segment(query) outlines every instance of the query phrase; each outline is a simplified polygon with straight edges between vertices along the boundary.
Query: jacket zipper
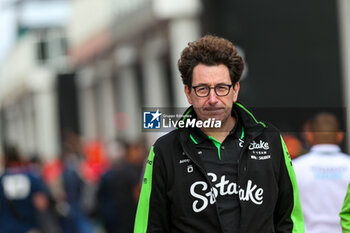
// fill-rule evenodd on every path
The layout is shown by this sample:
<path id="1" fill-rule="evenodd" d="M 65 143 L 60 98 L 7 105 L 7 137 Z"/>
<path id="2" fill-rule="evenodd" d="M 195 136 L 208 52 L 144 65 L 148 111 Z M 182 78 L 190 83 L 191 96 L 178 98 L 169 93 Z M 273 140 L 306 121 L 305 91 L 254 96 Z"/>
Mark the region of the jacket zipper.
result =
<path id="1" fill-rule="evenodd" d="M 238 175 L 238 179 L 239 185 L 241 184 L 240 179 L 240 174 L 242 169 L 242 165 L 243 167 L 244 172 L 246 171 L 247 167 L 247 159 L 243 162 L 245 162 L 244 166 L 242 162 L 243 155 L 245 151 L 249 145 L 257 136 L 254 137 L 250 139 L 246 142 L 245 141 L 244 145 L 241 150 L 239 157 L 239 164 Z"/>
<path id="2" fill-rule="evenodd" d="M 198 167 L 200 171 L 204 176 L 210 188 L 210 191 L 213 192 L 213 187 L 211 182 L 204 169 L 193 159 L 192 158 L 188 153 L 184 150 L 185 155 Z M 215 203 L 217 217 L 219 221 L 220 229 L 222 233 L 224 232 L 222 226 L 221 220 L 218 209 L 216 197 L 214 196 L 215 198 Z M 212 194 L 214 195 L 214 193 Z"/>
<path id="3" fill-rule="evenodd" d="M 239 157 L 239 161 L 238 178 L 237 176 L 238 183 L 238 187 L 241 187 L 242 183 L 242 172 L 244 173 L 244 176 L 246 176 L 247 166 L 248 162 L 248 158 L 245 158 L 244 164 L 244 166 L 242 161 L 243 155 L 250 143 L 256 138 L 262 134 L 259 134 L 245 142 L 240 153 Z M 239 233 L 241 230 L 241 222 L 240 220 Z M 241 201 L 239 198 L 239 203 L 241 207 Z M 242 169 L 242 165 L 244 171 L 241 171 Z M 241 214 L 240 217 L 241 219 Z"/>

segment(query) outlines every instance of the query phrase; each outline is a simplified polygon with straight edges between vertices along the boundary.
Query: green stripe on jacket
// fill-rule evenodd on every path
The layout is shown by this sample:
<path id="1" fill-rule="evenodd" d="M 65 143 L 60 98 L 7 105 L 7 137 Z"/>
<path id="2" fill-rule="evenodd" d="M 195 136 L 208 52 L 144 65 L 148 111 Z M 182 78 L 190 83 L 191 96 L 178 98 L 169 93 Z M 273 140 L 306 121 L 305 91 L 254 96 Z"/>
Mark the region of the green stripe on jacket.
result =
<path id="1" fill-rule="evenodd" d="M 341 221 L 342 232 L 345 233 L 350 233 L 350 183 L 348 187 L 348 188 L 344 201 L 342 209 L 339 215 L 340 215 Z"/>
<path id="2" fill-rule="evenodd" d="M 152 146 L 149 154 L 147 164 L 145 170 L 142 187 L 138 204 L 136 216 L 134 228 L 134 232 L 137 233 L 145 233 L 147 232 L 148 220 L 148 216 L 150 204 L 150 197 L 152 188 L 152 184 L 153 164 L 155 155 L 154 152 L 153 146 Z"/>
<path id="3" fill-rule="evenodd" d="M 280 136 L 285 160 L 285 162 L 288 172 L 292 184 L 293 190 L 293 199 L 294 204 L 293 209 L 291 214 L 291 218 L 293 223 L 293 228 L 292 232 L 295 233 L 303 233 L 304 231 L 304 223 L 302 210 L 301 205 L 296 178 L 289 153 L 285 143 L 282 137 L 283 136 Z"/>

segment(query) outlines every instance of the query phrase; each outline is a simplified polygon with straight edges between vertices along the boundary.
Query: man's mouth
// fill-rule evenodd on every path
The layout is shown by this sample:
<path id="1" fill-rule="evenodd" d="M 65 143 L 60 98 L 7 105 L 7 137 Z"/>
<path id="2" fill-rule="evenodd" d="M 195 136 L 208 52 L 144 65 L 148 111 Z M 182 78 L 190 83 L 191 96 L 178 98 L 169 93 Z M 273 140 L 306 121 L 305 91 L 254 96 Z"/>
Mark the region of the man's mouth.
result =
<path id="1" fill-rule="evenodd" d="M 224 110 L 224 108 L 204 108 L 204 111 L 210 113 L 210 114 L 214 114 L 220 112 Z"/>

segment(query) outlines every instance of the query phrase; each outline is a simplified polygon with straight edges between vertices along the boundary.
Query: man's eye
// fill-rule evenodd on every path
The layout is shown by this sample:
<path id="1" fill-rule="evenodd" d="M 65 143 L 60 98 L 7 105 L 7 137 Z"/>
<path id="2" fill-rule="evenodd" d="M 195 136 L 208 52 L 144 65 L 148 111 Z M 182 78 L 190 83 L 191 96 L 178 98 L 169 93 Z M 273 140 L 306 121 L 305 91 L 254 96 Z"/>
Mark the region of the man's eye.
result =
<path id="1" fill-rule="evenodd" d="M 226 90 L 227 90 L 227 86 L 217 86 L 217 90 L 221 91 Z"/>
<path id="2" fill-rule="evenodd" d="M 206 91 L 208 89 L 205 87 L 198 87 L 198 89 L 196 90 L 201 91 Z"/>

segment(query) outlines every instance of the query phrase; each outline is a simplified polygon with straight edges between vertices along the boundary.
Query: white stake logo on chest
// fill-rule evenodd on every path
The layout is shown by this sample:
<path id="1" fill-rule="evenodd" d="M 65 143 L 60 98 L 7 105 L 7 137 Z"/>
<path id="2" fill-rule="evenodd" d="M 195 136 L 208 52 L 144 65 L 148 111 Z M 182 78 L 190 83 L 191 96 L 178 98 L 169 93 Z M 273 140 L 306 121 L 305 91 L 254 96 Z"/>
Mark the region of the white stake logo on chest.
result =
<path id="1" fill-rule="evenodd" d="M 246 190 L 236 186 L 237 184 L 226 179 L 226 176 L 222 176 L 219 182 L 215 184 L 214 183 L 217 182 L 217 175 L 213 173 L 208 173 L 208 176 L 211 177 L 211 181 L 213 184 L 213 187 L 210 189 L 208 184 L 203 181 L 198 181 L 192 184 L 190 188 L 190 192 L 192 196 L 197 199 L 193 202 L 192 207 L 194 212 L 200 212 L 207 208 L 208 204 L 214 204 L 218 195 L 224 196 L 227 195 L 238 195 L 241 201 L 250 201 L 257 205 L 261 205 L 263 202 L 263 194 L 264 190 L 262 188 L 258 188 L 251 180 L 248 180 Z M 204 196 L 198 192 L 200 191 L 205 192 Z"/>
<path id="2" fill-rule="evenodd" d="M 248 148 L 249 150 L 260 149 L 268 150 L 269 149 L 269 145 L 268 142 L 265 142 L 261 140 L 259 141 L 261 142 L 257 143 L 253 140 L 250 144 Z"/>

